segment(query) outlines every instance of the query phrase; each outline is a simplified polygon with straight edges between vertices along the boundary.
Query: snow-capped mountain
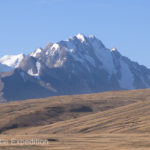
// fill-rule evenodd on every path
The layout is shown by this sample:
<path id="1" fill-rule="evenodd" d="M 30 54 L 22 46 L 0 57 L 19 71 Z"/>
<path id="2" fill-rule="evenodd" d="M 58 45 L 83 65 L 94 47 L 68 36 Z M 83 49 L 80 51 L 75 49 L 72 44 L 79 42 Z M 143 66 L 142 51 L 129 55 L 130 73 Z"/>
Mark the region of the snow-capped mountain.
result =
<path id="1" fill-rule="evenodd" d="M 18 67 L 19 67 L 20 62 L 25 58 L 25 55 L 24 54 L 21 54 L 17 55 L 6 55 L 0 58 L 0 62 L 1 66 L 6 67 L 3 69 L 0 68 L 0 72 L 4 72 L 2 71 L 6 72 Z M 7 69 L 8 68 L 10 69 Z"/>
<path id="2" fill-rule="evenodd" d="M 94 92 L 99 92 L 113 90 L 135 89 L 144 88 L 150 88 L 150 70 L 144 66 L 132 61 L 128 58 L 121 55 L 116 48 L 109 49 L 105 47 L 103 43 L 98 39 L 94 36 L 87 37 L 82 34 L 78 34 L 78 35 L 71 37 L 67 40 L 62 41 L 55 43 L 50 43 L 44 48 L 39 48 L 27 56 L 23 58 L 21 62 L 17 65 L 20 66 L 12 72 L 2 76 L 2 83 L 5 84 L 5 89 L 6 90 L 2 89 L 3 93 L 3 98 L 9 100 L 15 100 L 32 98 L 43 97 L 54 95 L 71 94 L 89 93 Z M 12 83 L 16 85 L 19 91 L 19 96 L 15 94 L 15 91 L 11 87 Z"/>

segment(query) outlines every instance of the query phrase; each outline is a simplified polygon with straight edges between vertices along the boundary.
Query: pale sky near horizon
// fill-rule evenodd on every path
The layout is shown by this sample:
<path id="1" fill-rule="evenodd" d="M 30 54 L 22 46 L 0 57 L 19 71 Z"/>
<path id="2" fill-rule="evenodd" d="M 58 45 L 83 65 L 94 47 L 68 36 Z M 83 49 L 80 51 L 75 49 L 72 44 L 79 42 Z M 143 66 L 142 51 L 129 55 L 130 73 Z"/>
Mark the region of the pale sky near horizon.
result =
<path id="1" fill-rule="evenodd" d="M 49 42 L 55 42 L 66 39 L 79 33 L 82 33 L 86 35 L 94 35 L 102 41 L 107 48 L 116 47 L 120 52 L 120 53 L 150 68 L 150 58 L 149 60 L 150 49 L 149 45 L 150 41 L 150 0 L 0 0 L 0 57 L 6 54 L 12 54 L 25 53 L 27 54 L 35 50 L 35 48 L 41 47 L 45 47 Z"/>

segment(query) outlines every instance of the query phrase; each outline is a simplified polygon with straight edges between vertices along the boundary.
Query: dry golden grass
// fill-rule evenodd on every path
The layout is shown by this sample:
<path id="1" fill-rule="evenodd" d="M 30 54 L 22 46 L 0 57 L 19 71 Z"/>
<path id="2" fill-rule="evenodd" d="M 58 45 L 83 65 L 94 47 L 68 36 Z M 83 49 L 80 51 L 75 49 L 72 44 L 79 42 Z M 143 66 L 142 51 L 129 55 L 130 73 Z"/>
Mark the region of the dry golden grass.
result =
<path id="1" fill-rule="evenodd" d="M 50 140 L 48 145 L 10 145 L 4 145 L 0 144 L 0 149 L 13 150 L 21 149 L 22 150 L 66 150 L 136 150 L 134 149 L 143 150 L 149 150 L 150 148 L 150 89 L 144 90 L 138 90 L 114 92 L 109 92 L 92 94 L 68 96 L 62 96 L 36 100 L 31 100 L 19 102 L 14 102 L 2 104 L 0 106 L 0 139 L 7 139 L 9 140 L 13 138 L 18 139 L 41 139 Z"/>
<path id="2" fill-rule="evenodd" d="M 17 145 L 19 144 L 13 145 L 10 144 L 6 145 L 0 145 L 0 150 L 138 150 L 149 150 L 150 148 L 150 135 L 148 134 L 66 134 L 61 135 L 57 134 L 53 135 L 45 134 L 46 135 L 43 134 L 39 135 L 19 135 L 13 136 L 9 135 L 4 135 L 0 136 L 0 138 L 6 139 L 10 140 L 11 138 L 16 139 L 38 139 L 54 139 L 57 141 L 52 141 L 47 144 L 43 145 Z"/>
<path id="3" fill-rule="evenodd" d="M 125 106 L 124 106 L 101 112 L 96 112 L 96 113 L 74 119 L 68 120 L 64 122 L 59 122 L 49 125 L 39 127 L 35 128 L 30 128 L 30 132 L 35 131 L 32 133 L 51 133 L 49 134 L 58 133 L 95 133 L 124 133 L 150 133 L 150 99 L 147 100 L 143 102 L 139 102 Z"/>

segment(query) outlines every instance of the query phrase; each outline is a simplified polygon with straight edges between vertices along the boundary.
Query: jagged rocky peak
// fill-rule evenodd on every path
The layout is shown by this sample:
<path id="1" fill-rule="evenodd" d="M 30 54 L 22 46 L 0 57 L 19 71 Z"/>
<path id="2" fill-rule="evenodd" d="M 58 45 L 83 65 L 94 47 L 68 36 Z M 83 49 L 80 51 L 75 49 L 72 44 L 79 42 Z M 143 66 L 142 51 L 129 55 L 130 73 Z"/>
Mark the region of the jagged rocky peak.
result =
<path id="1" fill-rule="evenodd" d="M 93 41 L 98 42 L 102 44 L 103 44 L 100 40 L 93 35 L 87 36 L 81 33 L 79 33 L 75 36 L 73 36 L 69 38 L 70 39 L 65 41 L 69 41 L 70 40 L 75 41 L 77 39 L 79 41 L 84 44 L 86 44 Z"/>
<path id="2" fill-rule="evenodd" d="M 37 49 L 32 53 L 29 55 L 33 57 L 38 57 L 42 55 L 53 56 L 58 53 L 64 52 L 73 53 L 77 52 L 77 53 L 82 51 L 83 53 L 83 48 L 85 53 L 87 51 L 85 50 L 91 48 L 95 49 L 96 47 L 100 49 L 105 49 L 105 47 L 103 43 L 94 36 L 93 35 L 89 36 L 85 36 L 85 35 L 80 33 L 75 36 L 70 37 L 68 40 L 63 40 L 59 42 L 55 43 L 50 43 L 44 48 L 39 48 Z"/>
<path id="3" fill-rule="evenodd" d="M 72 62 L 70 65 L 72 64 L 72 66 L 75 62 L 78 63 L 86 68 L 90 71 L 91 71 L 91 66 L 95 67 L 99 66 L 99 68 L 102 68 L 110 73 L 116 72 L 115 71 L 115 67 L 113 63 L 113 59 L 111 53 L 111 51 L 105 47 L 103 43 L 94 36 L 93 35 L 89 36 L 85 36 L 84 34 L 80 34 L 80 33 L 75 36 L 69 38 L 68 40 L 62 41 L 55 43 L 50 43 L 44 48 L 40 48 L 36 49 L 33 53 L 30 54 L 30 56 L 37 58 L 40 60 L 44 61 L 45 64 L 50 68 L 54 67 L 55 68 L 63 66 L 65 62 Z"/>
<path id="4" fill-rule="evenodd" d="M 85 42 L 86 41 L 86 37 L 82 34 L 80 33 L 75 36 L 82 42 Z"/>

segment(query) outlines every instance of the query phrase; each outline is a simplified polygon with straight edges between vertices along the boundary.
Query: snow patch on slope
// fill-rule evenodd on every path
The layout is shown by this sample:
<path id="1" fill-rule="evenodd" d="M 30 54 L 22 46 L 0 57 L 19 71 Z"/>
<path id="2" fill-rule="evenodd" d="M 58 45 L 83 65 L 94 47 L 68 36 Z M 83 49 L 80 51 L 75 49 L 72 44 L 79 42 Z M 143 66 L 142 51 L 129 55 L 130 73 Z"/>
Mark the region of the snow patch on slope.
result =
<path id="1" fill-rule="evenodd" d="M 54 43 L 51 48 L 52 49 L 58 49 L 60 47 L 59 44 L 55 43 Z"/>
<path id="2" fill-rule="evenodd" d="M 24 54 L 20 54 L 18 55 L 6 55 L 1 58 L 0 59 L 0 63 L 7 66 L 12 68 L 16 68 L 19 67 L 20 62 L 24 59 L 25 55 Z"/>
<path id="3" fill-rule="evenodd" d="M 109 49 L 111 50 L 111 52 L 118 50 L 117 49 L 113 47 L 114 48 Z"/>
<path id="4" fill-rule="evenodd" d="M 50 53 L 51 56 L 54 56 L 55 54 L 60 48 L 59 44 L 55 43 L 54 43 L 51 48 Z"/>
<path id="5" fill-rule="evenodd" d="M 63 65 L 64 61 L 60 59 L 58 59 L 54 65 L 55 68 L 59 67 Z"/>
<path id="6" fill-rule="evenodd" d="M 29 56 L 35 57 L 40 53 L 43 51 L 39 48 L 34 51 L 36 52 L 31 53 L 31 55 Z"/>
<path id="7" fill-rule="evenodd" d="M 40 77 L 40 72 L 41 64 L 38 62 L 36 62 L 36 66 L 37 72 L 35 74 L 32 69 L 32 68 L 28 70 L 27 74 L 28 72 L 28 74 L 37 78 L 40 79 L 39 75 Z"/>
<path id="8" fill-rule="evenodd" d="M 84 41 L 85 43 L 85 36 L 83 34 L 79 33 L 79 35 L 78 33 L 76 37 L 83 43 Z"/>

